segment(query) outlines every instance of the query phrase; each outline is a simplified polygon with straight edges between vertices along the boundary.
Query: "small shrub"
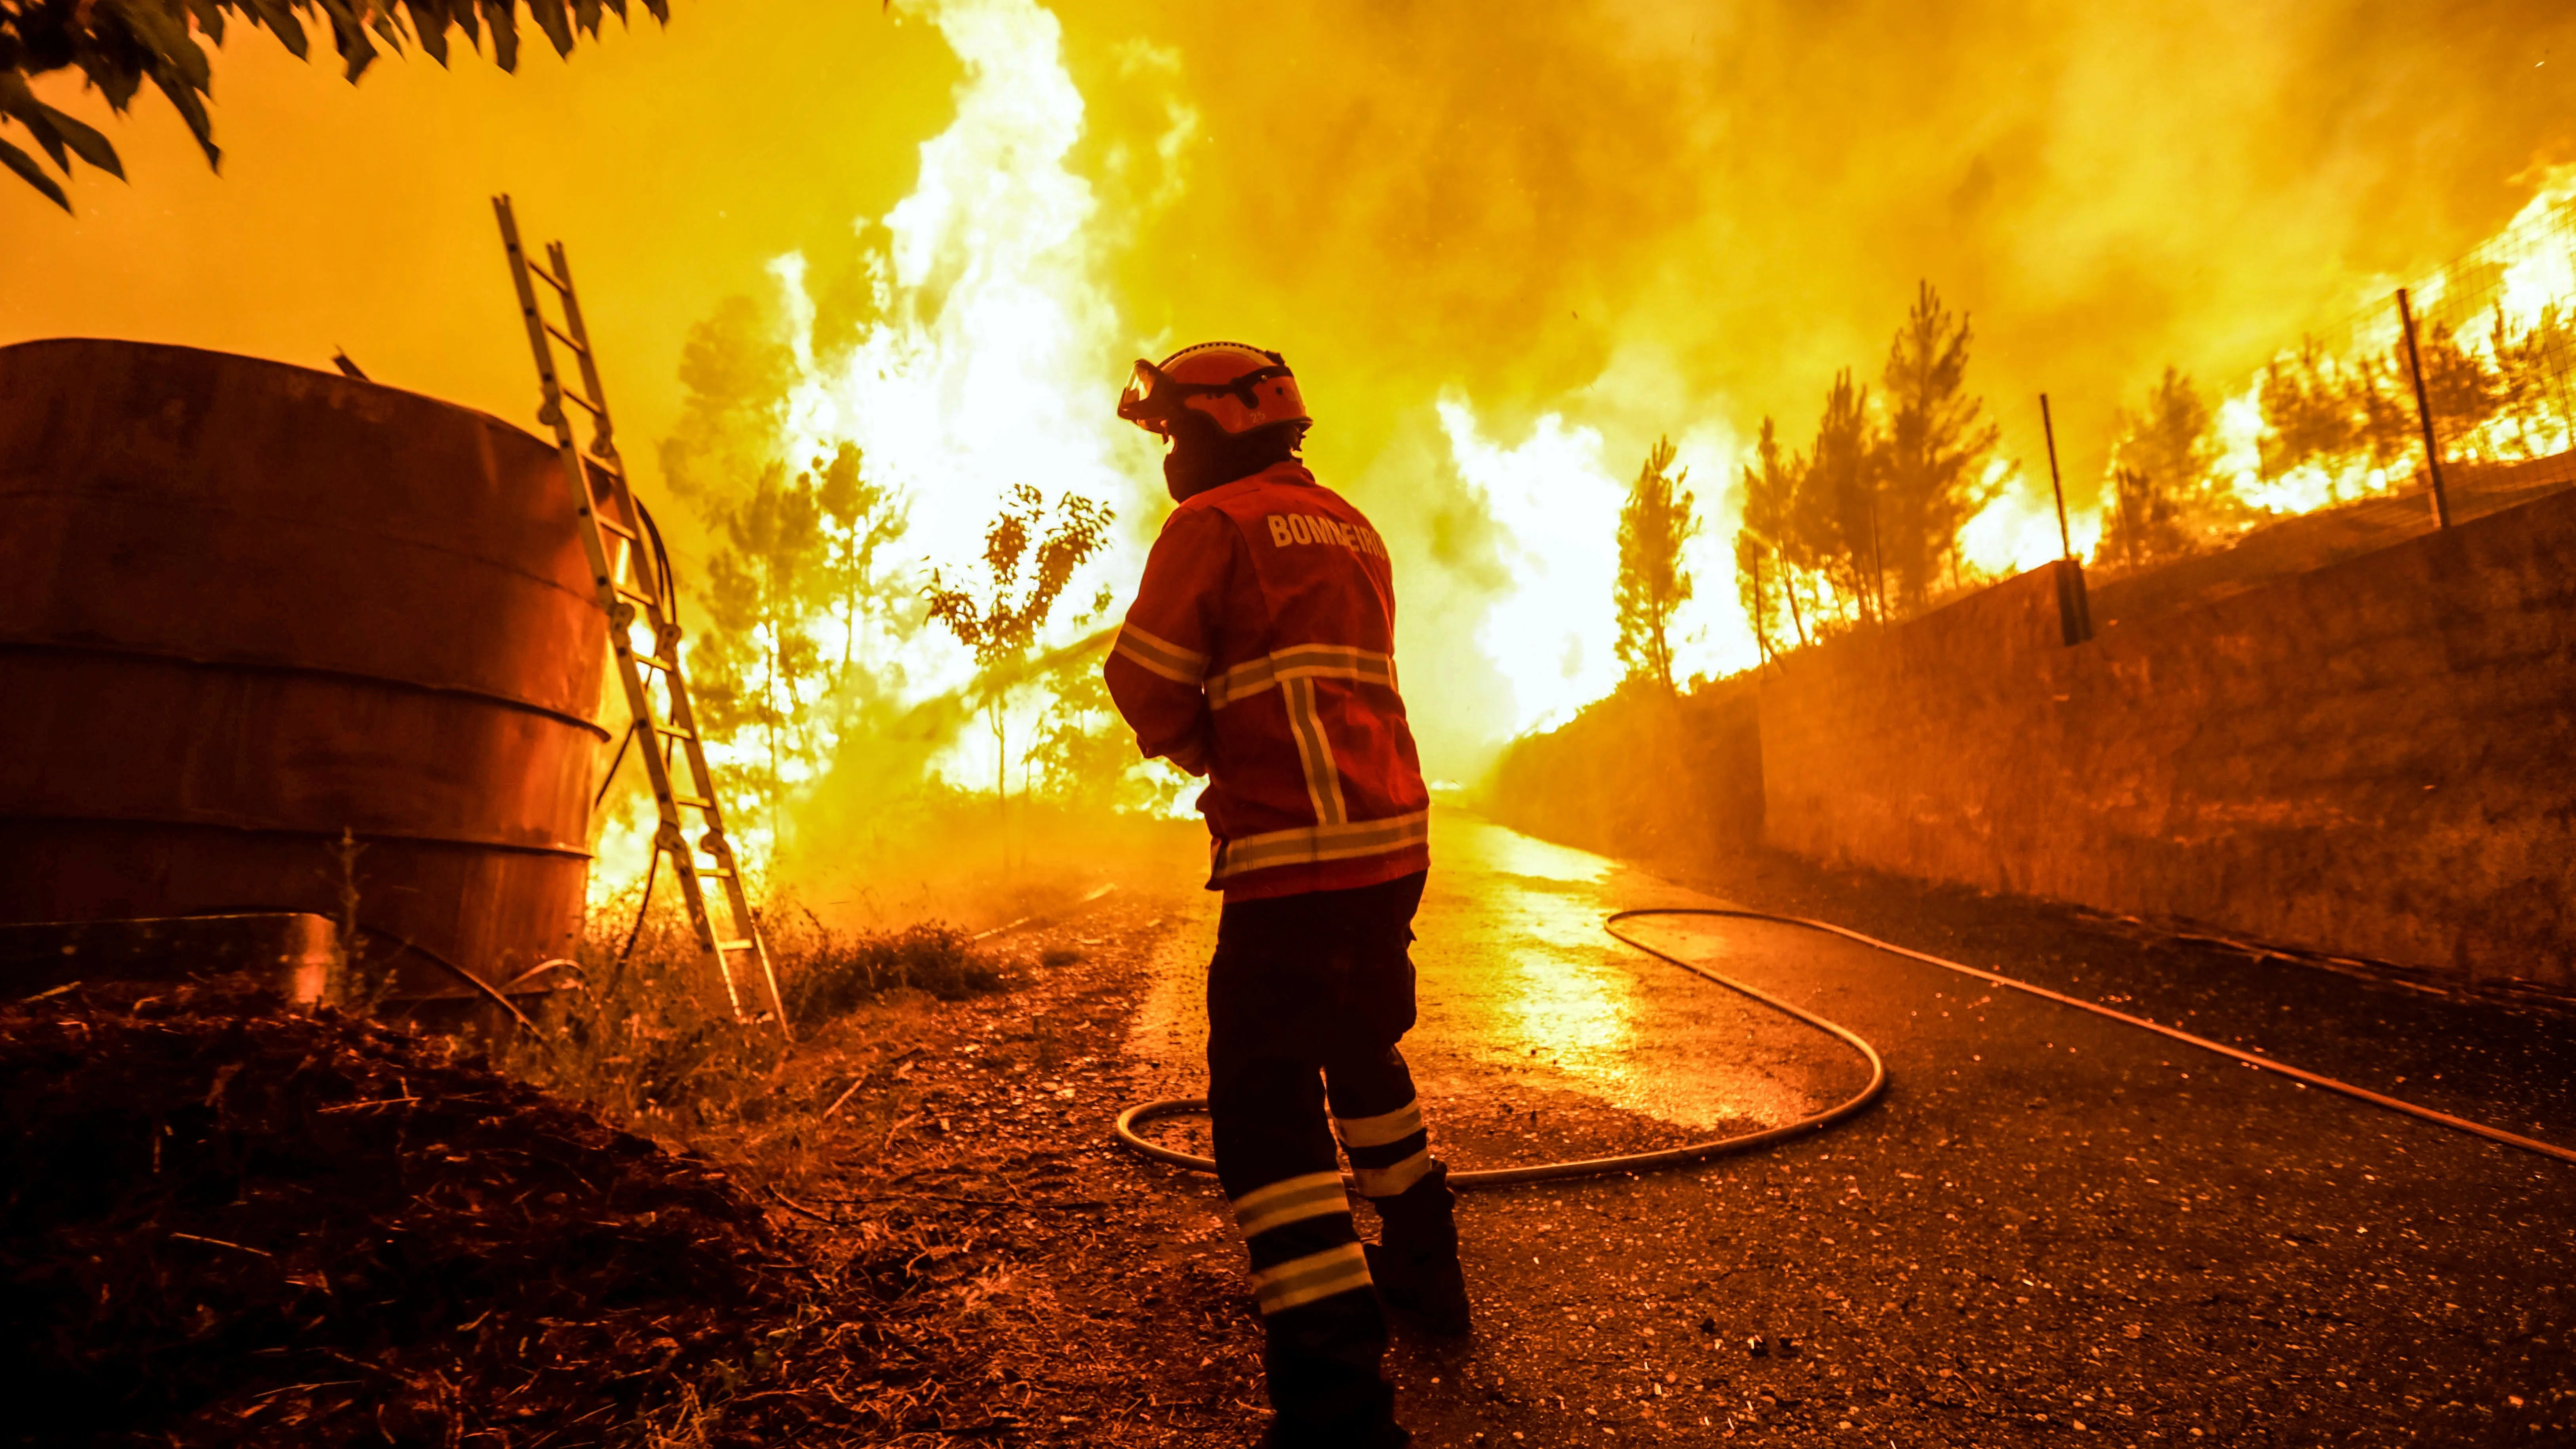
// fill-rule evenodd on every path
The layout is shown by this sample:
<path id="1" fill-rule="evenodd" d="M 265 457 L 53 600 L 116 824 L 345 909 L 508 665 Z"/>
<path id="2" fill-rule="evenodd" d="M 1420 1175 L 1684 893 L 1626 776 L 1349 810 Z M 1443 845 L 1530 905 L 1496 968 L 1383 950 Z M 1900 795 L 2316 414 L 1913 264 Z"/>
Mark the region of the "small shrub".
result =
<path id="1" fill-rule="evenodd" d="M 791 1016 L 799 1025 L 824 1020 L 901 988 L 920 990 L 944 1000 L 958 1000 L 999 990 L 1005 978 L 996 964 L 975 950 L 967 933 L 946 924 L 920 924 L 892 933 L 840 933 L 820 924 L 808 914 L 803 929 L 772 953 L 781 968 L 781 988 Z"/>

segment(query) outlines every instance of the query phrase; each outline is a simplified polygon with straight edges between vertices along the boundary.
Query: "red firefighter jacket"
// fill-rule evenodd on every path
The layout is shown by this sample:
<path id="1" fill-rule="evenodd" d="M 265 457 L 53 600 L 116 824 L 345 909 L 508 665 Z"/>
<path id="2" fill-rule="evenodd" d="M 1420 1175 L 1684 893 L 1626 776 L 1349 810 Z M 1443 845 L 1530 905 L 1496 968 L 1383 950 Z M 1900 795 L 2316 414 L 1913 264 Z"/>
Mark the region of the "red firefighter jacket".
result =
<path id="1" fill-rule="evenodd" d="M 1108 688 L 1148 758 L 1162 757 L 1211 781 L 1198 803 L 1213 836 L 1210 887 L 1238 900 L 1368 886 L 1427 868 L 1428 799 L 1398 688 L 1392 652 L 1394 602 L 1388 551 L 1360 512 L 1293 461 L 1190 497 L 1165 522 L 1105 670 Z"/>

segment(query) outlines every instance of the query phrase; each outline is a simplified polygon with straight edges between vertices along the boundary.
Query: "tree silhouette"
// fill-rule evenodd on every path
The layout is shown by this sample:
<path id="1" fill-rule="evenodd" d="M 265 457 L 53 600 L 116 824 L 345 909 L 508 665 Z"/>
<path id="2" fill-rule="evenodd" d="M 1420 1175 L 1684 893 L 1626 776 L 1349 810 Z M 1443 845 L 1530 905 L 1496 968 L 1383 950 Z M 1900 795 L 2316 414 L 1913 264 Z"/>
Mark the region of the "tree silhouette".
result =
<path id="1" fill-rule="evenodd" d="M 929 617 L 946 627 L 971 653 L 978 666 L 987 722 L 996 742 L 996 794 L 1007 801 L 1007 698 L 1020 679 L 1030 649 L 1078 566 L 1104 546 L 1113 511 L 1084 497 L 1068 494 L 1058 503 L 1052 525 L 1041 535 L 1046 503 L 1040 490 L 1025 484 L 1015 486 L 986 532 L 980 587 L 954 586 L 937 570 L 927 590 Z"/>
<path id="2" fill-rule="evenodd" d="M 1699 530 L 1692 495 L 1680 487 L 1688 471 L 1672 472 L 1676 452 L 1668 439 L 1660 439 L 1651 449 L 1621 511 L 1618 532 L 1619 564 L 1615 593 L 1618 622 L 1617 657 L 1628 667 L 1629 677 L 1653 679 L 1667 694 L 1674 693 L 1670 632 L 1674 615 L 1692 596 L 1693 581 L 1682 557 L 1684 546 Z"/>
<path id="3" fill-rule="evenodd" d="M 1961 527 L 1997 495 L 2001 480 L 1988 481 L 1986 465 L 2000 439 L 1999 426 L 1983 415 L 1983 401 L 1966 391 L 1966 378 L 1972 334 L 1967 315 L 1949 313 L 1929 280 L 1919 283 L 1916 301 L 1892 340 L 1882 379 L 1887 420 L 1876 523 L 1884 567 L 1894 572 L 1905 603 L 1919 608 L 1932 590 L 1942 559 L 1952 551 Z"/>
<path id="4" fill-rule="evenodd" d="M 811 757 L 810 715 L 803 696 L 822 654 L 813 629 L 812 597 L 825 548 L 821 516 L 808 478 L 788 480 L 781 465 L 773 464 L 762 473 L 749 499 L 720 511 L 714 521 L 724 544 L 708 561 L 704 594 L 712 628 L 703 634 L 693 662 L 700 663 L 701 722 L 711 741 L 729 741 L 749 730 L 762 742 L 763 762 L 741 772 L 775 825 L 790 777 L 789 763 Z"/>
<path id="5" fill-rule="evenodd" d="M 2212 410 L 2185 373 L 2169 364 L 2137 414 L 2122 410 L 2115 415 L 2113 499 L 2106 516 L 2101 552 L 2132 567 L 2185 553 L 2193 543 L 2243 512 L 2231 488 L 2214 475 L 2219 452 Z"/>
<path id="6" fill-rule="evenodd" d="M 765 762 L 744 768 L 750 790 L 775 818 L 796 769 L 813 766 L 827 752 L 828 715 L 815 709 L 819 696 L 838 695 L 854 683 L 856 641 L 872 615 L 885 612 L 891 590 L 874 565 L 877 552 L 905 528 L 904 516 L 889 492 L 867 478 L 860 449 L 846 441 L 790 480 L 775 462 L 763 470 L 749 498 L 712 507 L 711 520 L 723 544 L 708 562 L 705 592 L 710 623 L 693 654 L 701 726 L 713 742 L 732 742 L 747 732 L 758 734 Z M 827 627 L 840 635 L 837 661 L 829 658 Z"/>
<path id="7" fill-rule="evenodd" d="M 1865 617 L 1884 617 L 1884 585 L 1878 514 L 1879 485 L 1885 454 L 1868 409 L 1868 388 L 1855 383 L 1849 368 L 1839 371 L 1828 392 L 1798 500 L 1798 526 L 1821 569 L 1834 578 L 1838 591 Z"/>
<path id="8" fill-rule="evenodd" d="M 1757 635 L 1757 645 L 1768 651 L 1769 621 L 1777 617 L 1776 605 L 1785 608 L 1799 644 L 1808 642 L 1798 592 L 1802 572 L 1815 566 L 1797 522 L 1800 489 L 1807 471 L 1805 459 L 1781 448 L 1775 419 L 1763 417 L 1753 461 L 1743 469 L 1745 502 L 1736 547 L 1739 595 Z"/>

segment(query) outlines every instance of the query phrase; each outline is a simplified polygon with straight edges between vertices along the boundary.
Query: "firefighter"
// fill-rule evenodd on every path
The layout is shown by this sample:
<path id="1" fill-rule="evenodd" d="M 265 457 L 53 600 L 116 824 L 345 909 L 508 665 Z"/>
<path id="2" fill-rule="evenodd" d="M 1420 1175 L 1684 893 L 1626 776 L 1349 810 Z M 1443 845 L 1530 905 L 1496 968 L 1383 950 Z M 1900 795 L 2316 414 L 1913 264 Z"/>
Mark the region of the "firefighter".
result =
<path id="1" fill-rule="evenodd" d="M 1298 457 L 1310 421 L 1293 374 L 1277 352 L 1212 341 L 1136 367 L 1117 413 L 1165 439 L 1165 481 L 1178 506 L 1163 526 L 1105 669 L 1107 686 L 1145 754 L 1209 779 L 1198 803 L 1213 836 L 1209 888 L 1224 893 L 1207 983 L 1209 1099 L 1217 1174 L 1245 1239 L 1265 1333 L 1264 1362 L 1275 1416 L 1263 1444 L 1358 1449 L 1406 1444 L 1380 1366 L 1388 1332 L 1382 1303 L 1437 1334 L 1465 1334 L 1470 1324 L 1446 1170 L 1433 1156 L 1399 1040 L 1416 1019 L 1409 930 L 1428 870 L 1428 799 L 1396 682 L 1390 557 L 1381 537 L 1353 505 L 1318 482 Z M 1335 1136 L 1383 1225 L 1382 1244 L 1360 1243 L 1336 1159 Z"/>

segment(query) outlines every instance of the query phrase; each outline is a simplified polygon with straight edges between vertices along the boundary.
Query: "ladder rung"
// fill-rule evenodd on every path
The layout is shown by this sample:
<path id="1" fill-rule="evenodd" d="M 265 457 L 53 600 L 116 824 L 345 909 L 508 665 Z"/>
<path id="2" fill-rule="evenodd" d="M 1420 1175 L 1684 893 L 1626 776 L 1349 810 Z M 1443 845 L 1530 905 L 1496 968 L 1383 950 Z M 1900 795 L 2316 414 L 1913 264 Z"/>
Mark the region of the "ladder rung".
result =
<path id="1" fill-rule="evenodd" d="M 596 531 L 583 536 L 602 569 L 596 583 L 608 591 L 612 622 L 625 608 L 625 623 L 611 622 L 610 638 L 638 707 L 637 731 L 650 731 L 654 741 L 691 740 L 692 786 L 704 795 L 678 792 L 669 771 L 674 752 L 667 744 L 645 750 L 648 765 L 660 756 L 653 778 L 661 790 L 662 825 L 655 849 L 669 849 L 690 901 L 700 942 L 714 953 L 732 995 L 736 966 L 725 958 L 748 953 L 767 961 L 757 925 L 747 913 L 738 862 L 724 838 L 715 784 L 705 771 L 699 734 L 692 728 L 661 724 L 651 716 L 649 686 L 630 671 L 639 666 L 664 673 L 673 709 L 686 710 L 675 630 L 662 619 L 659 570 L 647 579 L 645 563 L 634 552 L 613 561 L 601 535 L 615 536 L 639 552 L 651 539 L 611 439 L 612 425 L 560 242 L 547 250 L 555 269 L 541 265 L 523 249 L 508 197 L 493 200 L 520 297 L 544 400 L 537 420 L 552 431 L 572 468 L 571 482 L 580 513 Z M 720 938 L 697 881 L 723 879 L 735 914 L 731 924 L 751 932 L 743 938 Z M 637 650 L 631 636 L 632 606 L 641 606 L 660 631 L 653 647 L 672 651 L 668 657 Z M 677 807 L 701 809 L 708 832 L 698 851 L 684 844 Z M 589 412 L 596 425 L 587 458 L 578 452 L 566 402 Z M 565 387 L 552 348 L 558 342 L 578 357 L 581 393 Z M 531 288 L 531 278 L 557 292 L 560 322 L 546 315 Z M 621 506 L 632 525 L 603 514 L 601 503 Z M 784 1008 L 773 979 L 769 988 L 785 1032 Z M 639 588 L 619 582 L 620 573 L 632 574 Z"/>

